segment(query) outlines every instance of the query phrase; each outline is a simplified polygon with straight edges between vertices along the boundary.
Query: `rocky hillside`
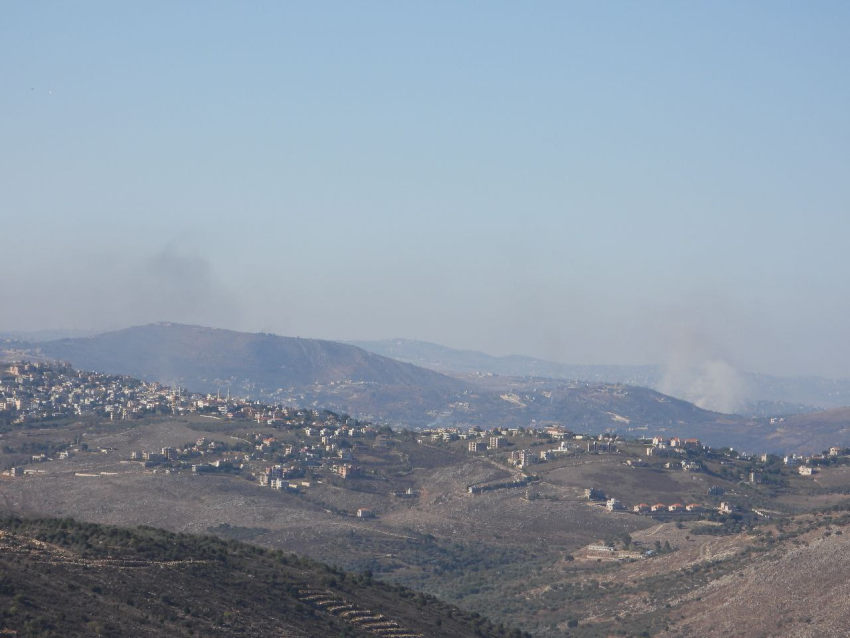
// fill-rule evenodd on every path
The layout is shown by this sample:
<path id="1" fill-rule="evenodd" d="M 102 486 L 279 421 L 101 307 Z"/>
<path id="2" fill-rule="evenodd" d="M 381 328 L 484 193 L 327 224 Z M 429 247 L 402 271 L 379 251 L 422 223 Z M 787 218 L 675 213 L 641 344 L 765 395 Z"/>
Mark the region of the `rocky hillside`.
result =
<path id="1" fill-rule="evenodd" d="M 681 638 L 688 636 L 720 637 L 727 636 L 749 636 L 755 638 L 767 638 L 775 636 L 792 636 L 800 638 L 846 637 L 850 613 L 847 602 L 850 597 L 850 581 L 846 578 L 850 564 L 850 536 L 847 532 L 847 513 L 824 512 L 807 521 L 799 521 L 793 533 L 773 530 L 774 538 L 794 535 L 793 542 L 776 543 L 777 548 L 758 557 L 743 567 L 681 597 L 677 602 L 681 607 L 666 636 Z"/>

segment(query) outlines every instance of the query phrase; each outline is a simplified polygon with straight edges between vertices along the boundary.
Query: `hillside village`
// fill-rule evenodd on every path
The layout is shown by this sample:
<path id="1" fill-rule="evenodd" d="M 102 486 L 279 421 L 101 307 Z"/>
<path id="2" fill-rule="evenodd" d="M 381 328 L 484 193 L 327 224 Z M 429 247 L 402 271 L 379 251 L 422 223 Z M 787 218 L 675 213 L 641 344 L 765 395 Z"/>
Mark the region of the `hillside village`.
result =
<path id="1" fill-rule="evenodd" d="M 230 473 L 271 489 L 301 491 L 329 480 L 345 485 L 346 481 L 380 473 L 358 462 L 357 454 L 383 445 L 385 439 L 400 435 L 386 426 L 378 427 L 327 410 L 301 409 L 246 400 L 222 394 L 201 394 L 126 377 L 79 371 L 67 365 L 25 362 L 8 364 L 0 370 L 0 418 L 13 426 L 56 420 L 89 417 L 123 421 L 159 416 L 191 416 L 253 426 L 240 437 L 200 438 L 176 446 L 134 450 L 124 459 L 155 472 Z M 599 455 L 622 458 L 622 464 L 636 470 L 649 469 L 689 473 L 705 473 L 754 485 L 780 485 L 790 473 L 812 477 L 820 466 L 848 462 L 848 449 L 834 447 L 822 454 L 807 456 L 790 455 L 780 458 L 767 454 L 754 455 L 727 448 L 718 450 L 702 444 L 699 439 L 659 436 L 628 440 L 616 434 L 589 435 L 575 432 L 559 424 L 531 425 L 526 428 L 447 427 L 421 429 L 412 434 L 420 445 L 441 446 L 488 458 L 512 470 L 511 478 L 468 485 L 469 494 L 528 486 L 540 478 L 535 472 L 563 459 Z M 611 512 L 629 511 L 641 515 L 702 515 L 710 510 L 729 515 L 747 509 L 727 500 L 719 500 L 727 490 L 714 484 L 705 491 L 707 502 L 666 503 L 643 501 L 628 503 L 591 484 L 583 488 L 586 500 Z M 52 459 L 42 451 L 21 464 L 5 469 L 10 477 L 42 472 L 36 465 Z M 58 460 L 96 451 L 82 442 L 52 450 Z M 375 516 L 369 508 L 357 508 L 358 517 Z M 410 498 L 417 496 L 411 487 L 395 495 Z"/>
<path id="2" fill-rule="evenodd" d="M 0 366 L 0 422 L 19 424 L 71 417 L 96 416 L 117 420 L 137 419 L 146 416 L 196 414 L 202 416 L 229 418 L 246 418 L 271 425 L 278 423 L 294 423 L 305 411 L 280 406 L 274 407 L 230 396 L 231 393 L 201 394 L 121 375 L 113 375 L 75 370 L 70 365 L 38 362 L 21 362 Z"/>
<path id="3" fill-rule="evenodd" d="M 82 372 L 65 365 L 14 363 L 0 368 L 0 394 L 3 406 L 0 434 L 0 477 L 8 505 L 51 515 L 70 515 L 109 524 L 150 524 L 198 533 L 211 533 L 279 547 L 433 592 L 456 596 L 472 609 L 492 614 L 497 596 L 483 596 L 469 579 L 487 579 L 504 569 L 539 574 L 542 583 L 604 571 L 609 564 L 657 564 L 701 552 L 711 557 L 712 539 L 757 531 L 813 507 L 838 502 L 850 488 L 848 450 L 837 447 L 807 456 L 756 454 L 709 446 L 697 439 L 666 435 L 629 439 L 617 433 L 589 434 L 567 424 L 548 422 L 513 428 L 479 426 L 391 429 L 330 411 L 247 401 L 224 393 L 200 394 L 125 377 Z M 542 630 L 532 614 L 525 625 L 543 636 L 558 635 Z M 478 577 L 463 569 L 464 560 L 483 570 Z M 527 600 L 518 589 L 510 600 Z M 568 619 L 552 613 L 561 627 Z"/>

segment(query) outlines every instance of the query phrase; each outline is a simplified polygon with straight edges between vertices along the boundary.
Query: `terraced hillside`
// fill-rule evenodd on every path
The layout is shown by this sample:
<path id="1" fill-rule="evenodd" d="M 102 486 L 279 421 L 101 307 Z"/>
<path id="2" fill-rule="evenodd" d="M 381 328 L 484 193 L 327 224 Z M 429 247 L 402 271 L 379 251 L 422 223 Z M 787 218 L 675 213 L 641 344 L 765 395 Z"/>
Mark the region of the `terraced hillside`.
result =
<path id="1" fill-rule="evenodd" d="M 277 636 L 284 638 L 331 636 L 405 638 L 519 635 L 429 597 L 372 580 L 370 574 L 352 575 L 306 559 L 245 544 L 208 537 L 173 534 L 152 528 L 123 529 L 60 519 L 25 520 L 8 517 L 0 520 L 0 634 L 27 636 Z"/>

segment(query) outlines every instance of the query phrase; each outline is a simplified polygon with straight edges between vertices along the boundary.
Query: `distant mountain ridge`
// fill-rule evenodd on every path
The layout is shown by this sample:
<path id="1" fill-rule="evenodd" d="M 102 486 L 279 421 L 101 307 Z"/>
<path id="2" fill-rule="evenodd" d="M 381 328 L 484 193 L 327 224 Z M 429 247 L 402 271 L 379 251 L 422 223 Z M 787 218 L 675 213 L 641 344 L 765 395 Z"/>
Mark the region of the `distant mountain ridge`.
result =
<path id="1" fill-rule="evenodd" d="M 163 322 L 80 338 L 67 338 L 38 344 L 41 352 L 50 357 L 70 362 L 75 367 L 189 386 L 199 391 L 214 391 L 229 382 L 249 382 L 268 389 L 296 387 L 345 381 L 434 388 L 446 391 L 461 391 L 466 387 L 463 382 L 429 370 L 371 353 L 351 345 L 329 341 L 285 337 L 262 333 L 245 333 L 228 330 Z"/>
<path id="2" fill-rule="evenodd" d="M 537 377 L 635 385 L 670 393 L 662 388 L 665 375 L 664 366 L 652 364 L 640 365 L 593 365 L 567 364 L 520 355 L 494 356 L 478 351 L 458 349 L 419 340 L 396 338 L 383 340 L 347 342 L 371 352 L 445 373 L 490 373 L 504 376 Z M 787 377 L 743 372 L 740 377 L 746 401 L 741 410 L 741 414 L 767 415 L 801 413 L 850 405 L 850 379 L 830 379 L 812 376 Z M 678 396 L 686 401 L 688 396 Z"/>
<path id="3" fill-rule="evenodd" d="M 711 445 L 775 452 L 820 450 L 833 445 L 850 445 L 850 430 L 841 417 L 829 414 L 807 420 L 774 423 L 766 418 L 719 414 L 639 385 L 566 380 L 540 375 L 521 377 L 473 374 L 450 376 L 363 350 L 351 344 L 250 333 L 168 323 L 134 327 L 90 337 L 64 339 L 35 344 L 19 344 L 7 353 L 13 357 L 67 361 L 77 368 L 113 374 L 122 374 L 202 392 L 230 391 L 236 396 L 301 407 L 322 407 L 379 423 L 417 427 L 443 426 L 472 427 L 529 427 L 557 423 L 578 431 L 591 433 L 614 432 L 632 436 L 663 434 L 696 437 Z"/>
<path id="4" fill-rule="evenodd" d="M 39 342 L 56 340 L 66 338 L 72 338 L 92 336 L 100 333 L 103 331 L 91 330 L 71 330 L 57 329 L 55 330 L 23 331 L 0 331 L 0 339 L 4 339 L 25 342 Z"/>
<path id="5" fill-rule="evenodd" d="M 628 390 L 602 384 L 571 384 L 560 381 L 529 384 L 509 378 L 457 378 L 366 351 L 351 344 L 241 332 L 165 322 L 130 328 L 89 337 L 64 339 L 36 344 L 38 355 L 69 362 L 76 368 L 114 374 L 123 374 L 207 393 L 230 389 L 236 395 L 282 403 L 323 407 L 376 421 L 421 426 L 435 425 L 524 427 L 540 421 L 558 422 L 595 432 L 652 424 L 659 428 L 673 428 L 688 434 L 708 427 L 723 416 L 642 388 Z"/>
<path id="6" fill-rule="evenodd" d="M 478 351 L 452 348 L 438 344 L 417 340 L 396 338 L 383 340 L 346 342 L 371 352 L 440 371 L 460 373 L 490 373 L 506 376 L 530 376 L 611 383 L 621 383 L 648 387 L 657 381 L 660 374 L 658 365 L 585 365 L 567 364 L 521 355 L 496 356 Z"/>

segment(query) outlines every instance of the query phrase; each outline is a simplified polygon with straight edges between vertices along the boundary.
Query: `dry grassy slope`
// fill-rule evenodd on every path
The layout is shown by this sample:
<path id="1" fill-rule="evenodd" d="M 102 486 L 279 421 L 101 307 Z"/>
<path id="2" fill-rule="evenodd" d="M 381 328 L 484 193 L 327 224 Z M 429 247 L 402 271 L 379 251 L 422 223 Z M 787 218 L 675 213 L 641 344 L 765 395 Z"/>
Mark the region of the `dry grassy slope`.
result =
<path id="1" fill-rule="evenodd" d="M 0 481 L 0 500 L 8 509 L 51 516 L 71 515 L 94 521 L 127 525 L 143 523 L 186 532 L 205 532 L 225 523 L 257 545 L 283 548 L 359 571 L 369 567 L 381 578 L 393 579 L 549 638 L 562 635 L 569 616 L 581 620 L 581 626 L 570 634 L 597 638 L 617 629 L 658 632 L 681 615 L 712 618 L 696 597 L 709 598 L 715 586 L 704 586 L 705 571 L 693 576 L 679 571 L 718 560 L 723 562 L 709 577 L 732 586 L 738 581 L 721 579 L 730 570 L 747 573 L 749 564 L 768 565 L 759 554 L 737 556 L 758 541 L 755 535 L 708 536 L 691 533 L 696 523 L 658 525 L 647 517 L 608 513 L 579 499 L 582 488 L 592 483 L 631 504 L 637 500 L 683 501 L 686 496 L 703 495 L 714 477 L 627 467 L 621 455 L 581 455 L 534 466 L 543 480 L 523 489 L 508 489 L 474 496 L 467 493 L 466 485 L 509 477 L 510 470 L 487 459 L 470 456 L 459 441 L 456 449 L 415 443 L 407 437 L 367 449 L 358 443 L 354 454 L 376 466 L 394 466 L 404 457 L 414 469 L 395 480 L 367 478 L 347 483 L 361 492 L 318 482 L 300 496 L 260 488 L 240 477 L 151 474 L 136 464 L 120 463 L 133 450 L 175 445 L 208 433 L 189 428 L 193 420 L 154 419 L 149 423 L 112 425 L 86 433 L 91 448 L 110 447 L 113 452 L 80 454 L 37 466 L 45 473 Z M 612 567 L 579 548 L 627 532 L 645 547 L 668 541 L 677 551 L 648 560 Z M 837 489 L 848 485 L 848 465 L 827 468 L 816 480 L 793 477 L 792 486 L 811 486 L 817 496 L 817 480 Z M 379 513 L 377 519 L 365 520 L 332 512 L 366 506 Z M 391 496 L 393 490 L 412 486 L 419 497 L 403 500 Z M 56 436 L 54 431 L 18 431 L 19 438 Z M 76 471 L 111 473 L 98 478 L 72 476 Z M 529 443 L 521 437 L 510 437 L 520 449 Z M 194 425 L 211 425 L 213 421 L 197 418 Z M 577 555 L 574 563 L 563 560 L 567 553 Z M 618 590 L 603 584 L 609 581 L 622 587 Z M 778 558 L 785 550 L 781 547 L 771 554 Z M 209 434 L 227 440 L 227 434 Z"/>
<path id="2" fill-rule="evenodd" d="M 438 425 L 524 427 L 547 423 L 560 423 L 577 431 L 596 433 L 615 431 L 633 436 L 663 434 L 700 438 L 715 446 L 729 445 L 757 450 L 773 429 L 763 422 L 711 412 L 645 388 L 596 384 L 574 385 L 550 381 L 536 392 L 526 383 L 511 389 L 501 388 L 486 381 L 476 381 L 480 386 L 462 396 L 429 389 L 411 391 L 410 387 L 385 385 L 364 390 L 358 387 L 346 386 L 316 390 L 304 389 L 303 400 L 307 403 L 315 401 L 331 409 L 401 421 L 415 426 Z"/>
<path id="3" fill-rule="evenodd" d="M 775 432 L 768 438 L 771 445 L 792 451 L 813 453 L 822 451 L 834 445 L 847 446 L 850 442 L 850 406 L 803 415 L 797 415 L 786 417 L 785 421 L 777 426 Z"/>
<path id="4" fill-rule="evenodd" d="M 248 333 L 169 323 L 161 323 L 135 327 L 85 338 L 65 339 L 38 344 L 46 355 L 69 362 L 77 368 L 179 383 L 196 391 L 215 391 L 215 379 L 249 380 L 261 387 L 275 389 L 345 380 L 373 382 L 382 384 L 436 388 L 446 391 L 462 391 L 466 384 L 435 372 L 373 354 L 356 347 L 336 342 Z"/>
<path id="5" fill-rule="evenodd" d="M 758 559 L 744 569 L 730 574 L 691 594 L 691 600 L 683 610 L 684 619 L 670 632 L 669 636 L 747 636 L 751 638 L 765 638 L 777 636 L 790 636 L 805 638 L 847 636 L 850 625 L 850 580 L 847 576 L 850 566 L 850 534 L 824 536 L 820 529 L 808 536 L 809 546 L 799 546 L 783 554 L 771 553 Z"/>

